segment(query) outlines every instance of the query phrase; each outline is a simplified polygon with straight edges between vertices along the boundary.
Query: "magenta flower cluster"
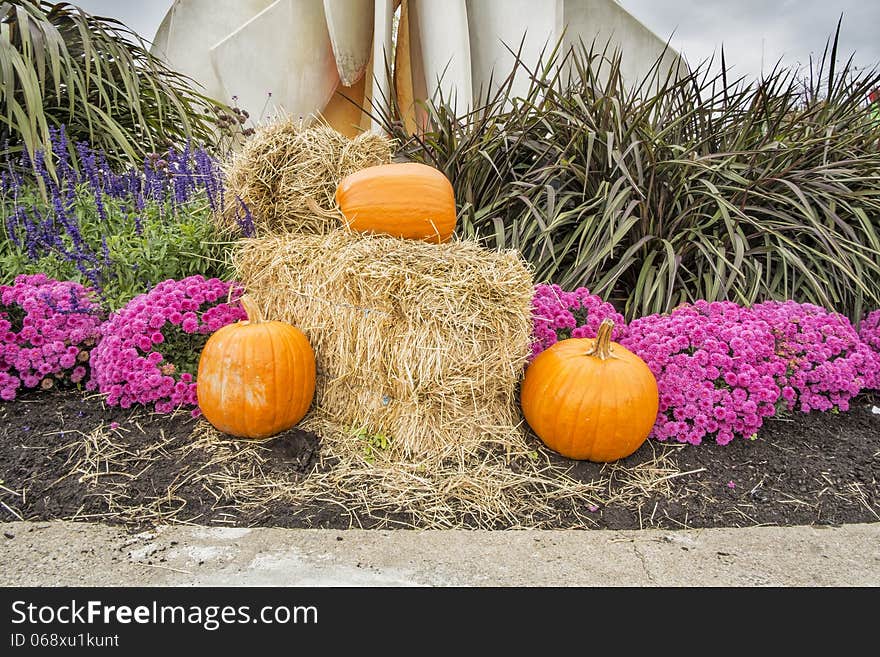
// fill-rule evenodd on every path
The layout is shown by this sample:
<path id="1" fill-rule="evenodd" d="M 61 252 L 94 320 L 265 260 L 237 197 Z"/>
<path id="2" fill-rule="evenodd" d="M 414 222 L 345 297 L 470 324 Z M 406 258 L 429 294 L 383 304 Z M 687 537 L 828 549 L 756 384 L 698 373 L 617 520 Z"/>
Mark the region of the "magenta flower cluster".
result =
<path id="1" fill-rule="evenodd" d="M 94 301 L 92 292 L 78 283 L 50 279 L 45 274 L 19 275 L 11 286 L 0 286 L 0 398 L 13 401 L 20 387 L 49 389 L 57 383 L 67 382 L 80 383 L 88 373 L 89 350 L 99 338 L 99 327 L 102 319 L 99 305 Z"/>
<path id="2" fill-rule="evenodd" d="M 681 306 L 668 315 L 651 315 L 633 321 L 621 343 L 643 359 L 657 378 L 660 395 L 658 418 L 651 435 L 658 440 L 672 439 L 699 445 L 704 439 L 712 437 L 720 444 L 727 444 L 737 436 L 750 437 L 760 429 L 765 418 L 774 414 L 781 391 L 775 379 L 784 374 L 784 362 L 776 356 L 776 341 L 767 323 L 757 317 L 749 310 L 731 302 L 712 302 L 699 301 L 691 305 Z"/>
<path id="3" fill-rule="evenodd" d="M 127 408 L 136 403 L 154 406 L 155 410 L 162 413 L 197 404 L 195 377 L 199 355 L 209 334 L 226 325 L 247 317 L 237 300 L 242 294 L 238 285 L 196 275 L 180 280 L 166 280 L 149 292 L 134 298 L 101 327 L 101 339 L 92 355 L 92 378 L 89 385 L 107 395 L 106 403 Z"/>
<path id="4" fill-rule="evenodd" d="M 611 337 L 617 341 L 624 333 L 626 327 L 624 317 L 609 303 L 590 293 L 587 288 L 581 287 L 569 293 L 557 285 L 538 284 L 535 288 L 532 304 L 533 336 L 533 357 L 559 340 L 584 337 L 595 338 L 600 324 L 606 318 L 614 321 L 615 326 Z"/>
<path id="5" fill-rule="evenodd" d="M 770 301 L 754 305 L 750 310 L 754 315 L 768 324 L 776 342 L 776 356 L 784 362 L 785 370 L 778 378 L 782 396 L 789 410 L 797 409 L 806 412 L 813 410 L 828 411 L 834 409 L 849 410 L 849 401 L 866 386 L 866 375 L 876 362 L 869 346 L 863 342 L 847 318 L 818 306 L 806 303 Z"/>
<path id="6" fill-rule="evenodd" d="M 871 351 L 873 359 L 869 365 L 865 377 L 865 387 L 874 390 L 880 390 L 880 310 L 875 310 L 864 317 L 860 325 L 859 334 L 861 340 Z"/>

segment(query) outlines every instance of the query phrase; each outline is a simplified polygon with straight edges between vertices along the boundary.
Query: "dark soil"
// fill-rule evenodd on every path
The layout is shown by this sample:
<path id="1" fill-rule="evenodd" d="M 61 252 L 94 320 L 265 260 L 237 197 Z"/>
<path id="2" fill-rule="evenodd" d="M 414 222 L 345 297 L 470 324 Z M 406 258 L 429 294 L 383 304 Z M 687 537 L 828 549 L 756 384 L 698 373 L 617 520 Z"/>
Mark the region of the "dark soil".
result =
<path id="1" fill-rule="evenodd" d="M 211 524 L 346 528 L 352 525 L 373 527 L 385 524 L 375 518 L 359 518 L 353 524 L 351 513 L 332 504 L 293 510 L 286 504 L 243 505 L 201 484 L 198 474 L 224 467 L 208 450 L 183 448 L 191 444 L 196 421 L 187 414 L 163 415 L 105 407 L 99 397 L 57 391 L 24 395 L 14 402 L 0 402 L 0 520 L 83 519 L 137 525 L 149 524 L 167 512 L 177 521 Z M 653 459 L 655 448 L 666 449 L 678 469 L 668 492 L 650 494 L 637 506 L 610 505 L 588 510 L 596 526 L 609 529 L 705 527 L 862 523 L 880 521 L 880 416 L 870 410 L 880 399 L 864 396 L 853 401 L 851 412 L 802 415 L 768 421 L 755 441 L 738 440 L 728 445 L 667 446 L 649 443 L 620 464 L 627 468 Z M 317 436 L 294 429 L 258 446 L 260 474 L 294 480 L 307 476 L 316 466 L 321 443 Z M 112 458 L 85 469 L 74 467 L 89 458 L 89 436 L 103 423 L 127 471 L 115 472 Z M 556 463 L 573 466 L 570 474 L 586 482 L 599 478 L 602 466 L 586 462 L 574 463 L 558 458 Z M 119 514 L 120 500 L 126 508 L 150 507 L 151 513 Z M 243 442 L 228 441 L 230 454 Z M 104 485 L 95 486 L 96 472 Z"/>

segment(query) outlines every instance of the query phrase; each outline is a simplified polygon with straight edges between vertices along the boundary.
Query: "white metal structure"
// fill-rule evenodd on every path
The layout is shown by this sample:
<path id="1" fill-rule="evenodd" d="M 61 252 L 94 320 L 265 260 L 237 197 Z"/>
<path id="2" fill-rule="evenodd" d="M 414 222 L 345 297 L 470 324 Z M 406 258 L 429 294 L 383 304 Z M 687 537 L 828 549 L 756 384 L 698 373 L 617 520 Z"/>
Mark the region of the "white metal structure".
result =
<path id="1" fill-rule="evenodd" d="M 353 134 L 370 127 L 370 122 L 356 107 L 385 102 L 394 95 L 401 106 L 407 126 L 414 130 L 423 120 L 417 104 L 441 91 L 462 112 L 486 95 L 494 72 L 495 83 L 509 71 L 514 60 L 510 50 L 520 50 L 525 63 L 536 63 L 542 51 L 564 38 L 564 45 L 606 41 L 623 51 L 623 75 L 636 83 L 660 56 L 671 69 L 684 66 L 677 54 L 613 0 L 175 0 L 154 38 L 153 51 L 204 86 L 206 94 L 231 104 L 234 98 L 258 120 L 265 107 L 304 117 L 322 115 L 344 133 Z M 528 80 L 525 73 L 514 81 L 514 91 L 523 91 Z M 392 55 L 396 56 L 394 80 L 387 75 Z M 398 19 L 396 49 L 392 23 L 396 11 Z"/>

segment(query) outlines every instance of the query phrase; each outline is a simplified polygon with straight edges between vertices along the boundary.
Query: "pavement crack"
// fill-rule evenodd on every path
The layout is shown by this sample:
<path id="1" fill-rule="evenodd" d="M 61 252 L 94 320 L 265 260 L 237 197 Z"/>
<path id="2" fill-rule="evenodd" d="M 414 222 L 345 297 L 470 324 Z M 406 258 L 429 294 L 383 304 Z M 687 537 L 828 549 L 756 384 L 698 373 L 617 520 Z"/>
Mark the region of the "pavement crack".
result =
<path id="1" fill-rule="evenodd" d="M 645 556 L 641 551 L 637 543 L 633 541 L 632 546 L 633 551 L 641 563 L 644 571 L 649 583 L 652 585 L 656 585 L 657 583 L 650 569 L 649 569 L 647 560 Z"/>

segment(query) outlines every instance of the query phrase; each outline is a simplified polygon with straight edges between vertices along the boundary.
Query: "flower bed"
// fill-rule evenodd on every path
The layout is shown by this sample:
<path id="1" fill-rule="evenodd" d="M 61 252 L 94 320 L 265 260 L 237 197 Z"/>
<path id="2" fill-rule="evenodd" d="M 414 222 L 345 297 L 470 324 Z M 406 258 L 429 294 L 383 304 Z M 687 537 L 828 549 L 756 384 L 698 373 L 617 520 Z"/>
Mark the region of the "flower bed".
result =
<path id="1" fill-rule="evenodd" d="M 875 362 L 869 346 L 862 341 L 847 318 L 811 304 L 801 304 L 793 301 L 779 302 L 770 301 L 752 306 L 751 313 L 769 325 L 776 342 L 776 356 L 784 361 L 786 370 L 778 376 L 781 394 L 789 410 L 811 411 L 848 410 L 850 400 L 866 387 L 868 371 Z"/>
<path id="2" fill-rule="evenodd" d="M 533 312 L 533 340 L 532 357 L 559 341 L 568 338 L 595 338 L 600 324 L 605 319 L 611 319 L 615 324 L 611 339 L 620 340 L 626 329 L 624 317 L 609 303 L 590 293 L 587 288 L 581 287 L 569 293 L 557 285 L 538 284 L 535 288 L 532 304 Z"/>
<path id="3" fill-rule="evenodd" d="M 773 415 L 780 391 L 775 379 L 784 373 L 784 364 L 775 356 L 776 343 L 768 325 L 748 310 L 730 302 L 698 302 L 691 306 L 680 307 L 668 315 L 652 315 L 632 321 L 622 344 L 643 358 L 657 378 L 660 397 L 658 419 L 651 435 L 658 440 L 672 439 L 697 445 L 705 438 L 714 437 L 719 444 L 728 444 L 735 436 L 752 437 L 760 429 L 765 418 Z"/>
<path id="4" fill-rule="evenodd" d="M 873 356 L 873 363 L 869 364 L 868 372 L 865 378 L 865 384 L 869 389 L 880 390 L 880 310 L 876 310 L 865 317 L 861 324 L 859 335 L 864 344 L 871 348 Z"/>
<path id="5" fill-rule="evenodd" d="M 199 275 L 167 277 L 147 294 L 135 294 L 153 285 L 167 262 L 173 271 L 190 272 L 205 260 L 198 254 L 181 259 L 175 250 L 189 248 L 186 239 L 175 246 L 161 225 L 187 215 L 196 203 L 206 212 L 221 211 L 224 193 L 221 172 L 206 150 L 191 147 L 148 156 L 141 171 L 112 172 L 103 155 L 81 142 L 70 147 L 63 128 L 51 131 L 58 175 L 54 178 L 42 152 L 20 162 L 31 167 L 47 191 L 48 204 L 14 166 L 8 166 L 0 178 L 5 207 L 5 229 L 0 261 L 20 264 L 16 258 L 28 258 L 28 267 L 57 268 L 77 277 L 79 282 L 51 280 L 45 273 L 19 278 L 4 296 L 0 319 L 3 351 L 0 355 L 0 396 L 11 400 L 19 389 L 83 383 L 106 394 L 107 403 L 128 407 L 138 402 L 161 412 L 196 404 L 194 373 L 206 334 L 242 317 L 240 309 L 223 302 L 231 284 Z M 696 302 L 666 314 L 637 318 L 627 327 L 622 313 L 583 286 L 569 292 L 556 285 L 537 285 L 533 296 L 533 356 L 559 340 L 593 336 L 604 318 L 615 321 L 614 338 L 642 356 L 659 380 L 660 410 L 652 437 L 698 444 L 708 438 L 725 445 L 735 437 L 754 437 L 766 418 L 780 412 L 847 410 L 851 399 L 865 388 L 880 388 L 880 310 L 865 317 L 858 334 L 845 317 L 811 304 L 771 301 L 744 308 L 728 302 Z M 95 293 L 109 306 L 136 296 L 99 329 L 102 311 Z M 173 224 L 172 233 L 205 242 L 198 225 Z M 155 253 L 131 247 L 138 239 L 159 246 Z M 248 208 L 235 215 L 245 233 L 249 230 Z M 89 381 L 89 351 L 95 347 Z"/>
<path id="6" fill-rule="evenodd" d="M 192 407 L 197 404 L 195 376 L 199 356 L 209 334 L 227 324 L 246 318 L 245 313 L 235 301 L 241 296 L 241 290 L 237 285 L 196 275 L 179 281 L 169 280 L 161 283 L 148 293 L 136 297 L 100 327 L 101 339 L 93 354 L 92 362 L 93 376 L 87 387 L 107 394 L 107 403 L 127 408 L 136 403 L 153 406 L 157 412 L 168 412 L 179 407 Z"/>
<path id="7" fill-rule="evenodd" d="M 64 128 L 52 131 L 53 157 L 51 164 L 44 153 L 38 150 L 32 161 L 25 156 L 4 162 L 0 175 L 0 284 L 10 283 L 18 273 L 43 273 L 60 280 L 74 280 L 95 290 L 104 304 L 114 309 L 161 281 L 196 274 L 225 277 L 222 254 L 224 250 L 211 221 L 211 213 L 222 210 L 223 180 L 218 164 L 204 148 L 191 147 L 150 154 L 142 168 L 118 172 L 111 169 L 104 154 L 85 143 L 68 144 Z"/>
<path id="8" fill-rule="evenodd" d="M 488 450 L 445 471 L 442 463 L 381 460 L 401 431 L 377 432 L 309 420 L 322 438 L 299 435 L 299 450 L 288 449 L 291 435 L 278 435 L 270 446 L 236 443 L 171 410 L 195 407 L 198 356 L 210 332 L 245 316 L 236 303 L 240 288 L 227 281 L 225 240 L 251 234 L 269 219 L 247 194 L 226 191 L 218 164 L 206 150 L 186 145 L 150 154 L 137 170 L 112 171 L 104 154 L 84 143 L 68 143 L 64 128 L 52 129 L 51 153 L 17 150 L 0 173 L 0 285 L 0 357 L 0 432 L 10 449 L 0 450 L 0 502 L 14 515 L 11 499 L 34 518 L 53 496 L 79 517 L 123 517 L 141 522 L 149 506 L 154 519 L 251 524 L 300 512 L 303 525 L 327 516 L 343 527 L 366 522 L 447 527 L 582 526 L 632 511 L 633 527 L 662 517 L 687 525 L 701 508 L 713 524 L 732 498 L 762 523 L 778 520 L 752 508 L 790 472 L 798 473 L 779 490 L 778 508 L 809 514 L 806 522 L 877 518 L 876 416 L 854 396 L 867 387 L 880 387 L 880 312 L 865 317 L 858 334 L 846 319 L 821 307 L 791 302 L 765 302 L 749 308 L 721 300 L 674 307 L 683 300 L 781 298 L 797 294 L 856 316 L 880 298 L 876 244 L 876 126 L 865 118 L 859 83 L 831 85 L 838 92 L 818 95 L 812 81 L 775 95 L 720 87 L 706 98 L 700 85 L 673 84 L 654 95 L 668 111 L 648 114 L 590 79 L 556 94 L 538 78 L 531 92 L 548 102 L 496 105 L 464 118 L 441 107 L 418 141 L 402 133 L 399 147 L 447 172 L 458 197 L 459 235 L 517 248 L 539 275 L 576 284 L 585 279 L 633 319 L 628 327 L 617 309 L 582 287 L 570 292 L 552 284 L 535 288 L 533 355 L 563 338 L 593 337 L 603 319 L 615 321 L 614 338 L 640 355 L 659 379 L 660 406 L 653 438 L 705 445 L 697 450 L 656 445 L 609 467 L 565 462 L 533 440 L 504 444 L 499 421 L 485 422 Z M 494 330 L 460 332 L 407 359 L 399 336 L 390 332 L 391 375 L 378 367 L 342 368 L 332 383 L 347 389 L 351 373 L 379 375 L 368 400 L 353 398 L 352 407 L 423 403 L 428 371 L 439 371 L 437 418 L 461 417 L 465 425 L 452 438 L 472 436 L 471 423 L 494 396 L 510 411 L 502 419 L 519 441 L 515 386 L 528 350 L 528 280 L 520 343 L 497 329 L 496 315 L 516 306 L 510 295 L 497 295 L 497 307 L 472 318 Z M 434 320 L 437 335 L 467 314 L 465 298 L 480 302 L 492 292 L 485 284 L 443 301 L 440 314 L 431 311 L 423 286 L 404 268 L 399 279 L 411 287 L 406 316 Z M 485 378 L 489 361 L 475 353 L 447 371 L 448 350 L 467 344 L 513 356 L 525 347 L 516 363 L 501 362 L 498 390 L 487 392 L 467 382 L 468 367 Z M 401 313 L 371 313 L 375 304 L 353 303 L 343 294 L 334 304 L 359 320 L 401 326 Z M 320 186 L 294 200 L 305 220 L 337 218 L 316 216 L 311 201 L 331 200 L 337 171 L 328 171 Z M 721 111 L 706 139 L 689 139 L 688 112 Z M 398 416 L 446 450 L 455 443 L 410 411 Z M 836 144 L 812 138 L 843 118 L 856 137 Z M 776 136 L 795 148 L 768 149 L 765 115 L 775 117 Z M 684 482 L 706 495 L 683 502 L 671 493 Z M 445 292 L 452 288 L 432 261 L 426 273 Z M 303 169 L 303 157 L 282 153 L 277 165 Z M 266 196 L 269 206 L 292 189 L 289 180 Z M 61 384 L 88 387 L 101 395 L 52 390 Z M 220 213 L 230 233 L 219 236 L 210 217 Z M 351 144 L 331 131 L 320 130 L 347 153 Z M 789 101 L 804 90 L 809 98 L 794 112 Z M 346 445 L 346 463 L 335 457 L 333 445 Z M 305 480 L 290 475 L 293 455 Z M 370 353 L 370 332 L 356 343 Z M 828 500 L 847 502 L 827 515 Z M 780 413 L 795 422 L 765 422 Z M 315 315 L 326 331 L 327 308 Z M 253 287 L 281 297 L 277 286 Z M 26 403 L 12 401 L 28 388 Z M 286 319 L 304 323 L 301 312 Z"/>
<path id="9" fill-rule="evenodd" d="M 614 338 L 644 359 L 658 380 L 661 404 L 651 438 L 699 444 L 706 438 L 725 445 L 736 437 L 754 438 L 766 419 L 781 412 L 847 410 L 851 399 L 863 390 L 880 388 L 880 310 L 868 315 L 863 322 L 858 334 L 846 317 L 812 304 L 769 301 L 746 308 L 731 302 L 697 302 L 677 308 L 669 314 L 648 315 L 623 326 L 619 313 L 583 288 L 568 293 L 555 285 L 538 285 L 533 303 L 534 355 L 558 341 L 570 337 L 593 337 L 597 326 L 605 316 L 619 321 Z"/>
<path id="10" fill-rule="evenodd" d="M 18 276 L 12 286 L 0 286 L 0 399 L 13 400 L 21 387 L 49 389 L 57 383 L 80 383 L 88 374 L 89 351 L 98 339 L 102 312 L 91 291 L 74 282 L 53 280 L 42 274 Z"/>

